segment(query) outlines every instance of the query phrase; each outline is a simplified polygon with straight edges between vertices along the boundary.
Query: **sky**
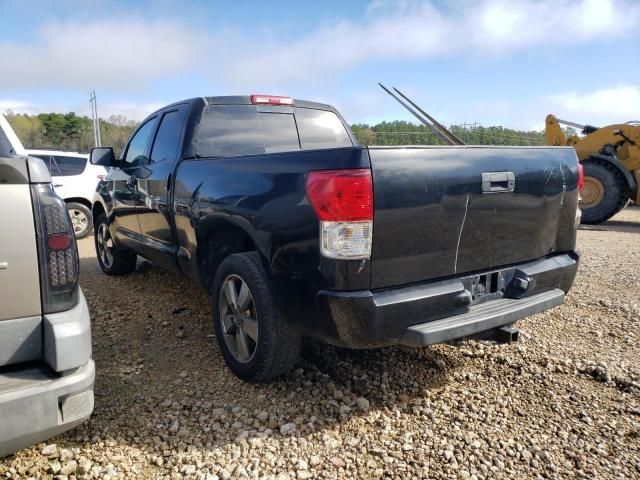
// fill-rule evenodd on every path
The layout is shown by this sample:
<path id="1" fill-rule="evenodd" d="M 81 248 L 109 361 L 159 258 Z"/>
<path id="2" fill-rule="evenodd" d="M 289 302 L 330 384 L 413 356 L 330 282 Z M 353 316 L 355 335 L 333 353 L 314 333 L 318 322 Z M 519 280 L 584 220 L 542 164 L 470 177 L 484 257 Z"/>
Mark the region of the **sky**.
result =
<path id="1" fill-rule="evenodd" d="M 476 123 L 542 131 L 547 113 L 580 123 L 602 125 L 640 119 L 640 0 L 325 0 L 316 2 L 280 0 L 261 1 L 223 0 L 182 1 L 74 0 L 0 0 L 0 112 L 10 109 L 17 113 L 70 112 L 90 116 L 89 91 L 96 90 L 100 116 L 121 115 L 139 121 L 160 106 L 190 97 L 260 93 L 289 96 L 336 105 L 349 123 L 374 123 L 414 118 L 378 87 L 377 82 L 400 88 L 443 124 Z"/>

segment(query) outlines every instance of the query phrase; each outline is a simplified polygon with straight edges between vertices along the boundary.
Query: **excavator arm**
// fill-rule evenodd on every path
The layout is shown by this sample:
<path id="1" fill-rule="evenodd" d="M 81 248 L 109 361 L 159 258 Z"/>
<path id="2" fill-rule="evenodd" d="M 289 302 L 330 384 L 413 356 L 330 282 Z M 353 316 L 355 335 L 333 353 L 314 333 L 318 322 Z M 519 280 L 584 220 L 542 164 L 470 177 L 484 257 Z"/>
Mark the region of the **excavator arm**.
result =
<path id="1" fill-rule="evenodd" d="M 582 130 L 586 127 L 575 123 L 557 119 L 552 113 L 546 116 L 545 129 L 546 142 L 548 145 L 559 146 L 574 146 L 579 141 L 579 137 L 574 135 L 567 137 L 559 124 L 563 123 Z"/>

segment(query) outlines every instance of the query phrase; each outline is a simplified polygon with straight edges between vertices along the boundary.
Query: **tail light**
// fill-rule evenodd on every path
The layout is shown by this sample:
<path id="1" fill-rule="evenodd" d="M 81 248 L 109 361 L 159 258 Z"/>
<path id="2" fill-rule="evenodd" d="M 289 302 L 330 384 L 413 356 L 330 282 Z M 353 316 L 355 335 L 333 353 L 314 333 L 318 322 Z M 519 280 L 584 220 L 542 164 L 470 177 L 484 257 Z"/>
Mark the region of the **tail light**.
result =
<path id="1" fill-rule="evenodd" d="M 370 258 L 371 254 L 373 219 L 373 190 L 371 172 L 368 168 L 367 169 L 312 171 L 307 175 L 306 190 L 310 202 L 320 222 L 320 236 L 321 254 L 325 257 L 344 260 Z"/>
<path id="2" fill-rule="evenodd" d="M 584 168 L 583 166 L 579 161 L 578 166 L 578 189 L 580 190 L 583 188 L 584 184 Z"/>
<path id="3" fill-rule="evenodd" d="M 76 305 L 78 298 L 78 285 L 79 259 L 75 237 L 67 209 L 65 203 L 55 193 L 51 184 L 37 184 L 32 186 L 32 194 L 38 239 L 38 251 L 40 267 L 41 290 L 44 313 L 51 313 L 66 310 Z"/>

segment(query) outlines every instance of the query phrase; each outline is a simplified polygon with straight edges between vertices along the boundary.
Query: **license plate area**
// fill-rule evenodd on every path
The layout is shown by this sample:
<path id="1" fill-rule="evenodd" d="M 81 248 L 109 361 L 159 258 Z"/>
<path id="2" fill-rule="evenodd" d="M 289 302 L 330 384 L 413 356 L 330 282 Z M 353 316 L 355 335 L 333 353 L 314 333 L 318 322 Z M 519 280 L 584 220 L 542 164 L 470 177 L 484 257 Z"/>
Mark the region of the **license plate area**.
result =
<path id="1" fill-rule="evenodd" d="M 471 277 L 470 288 L 472 299 L 472 304 L 479 303 L 489 300 L 503 297 L 507 285 L 507 281 L 505 273 L 501 271 L 497 271 Z"/>

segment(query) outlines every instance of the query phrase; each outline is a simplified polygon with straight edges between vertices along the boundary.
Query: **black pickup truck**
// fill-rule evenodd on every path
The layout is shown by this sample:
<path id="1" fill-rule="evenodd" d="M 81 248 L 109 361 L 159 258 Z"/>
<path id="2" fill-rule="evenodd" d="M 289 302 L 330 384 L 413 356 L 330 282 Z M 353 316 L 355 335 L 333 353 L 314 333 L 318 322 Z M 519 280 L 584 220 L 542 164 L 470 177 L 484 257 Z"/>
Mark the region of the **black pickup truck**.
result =
<path id="1" fill-rule="evenodd" d="M 93 207 L 96 250 L 100 266 L 107 275 L 119 275 L 134 271 L 137 254 L 160 266 L 178 271 L 201 283 L 213 296 L 213 321 L 218 342 L 228 366 L 242 379 L 264 381 L 289 370 L 297 359 L 303 335 L 343 346 L 362 349 L 397 344 L 423 346 L 469 337 L 513 341 L 518 333 L 512 326 L 516 320 L 561 304 L 575 277 L 579 258 L 575 250 L 580 170 L 574 149 L 554 147 L 360 147 L 342 117 L 329 105 L 283 97 L 254 95 L 198 98 L 178 102 L 156 111 L 141 123 L 118 160 L 109 146 L 93 149 L 91 162 L 112 168 L 98 186 Z"/>

